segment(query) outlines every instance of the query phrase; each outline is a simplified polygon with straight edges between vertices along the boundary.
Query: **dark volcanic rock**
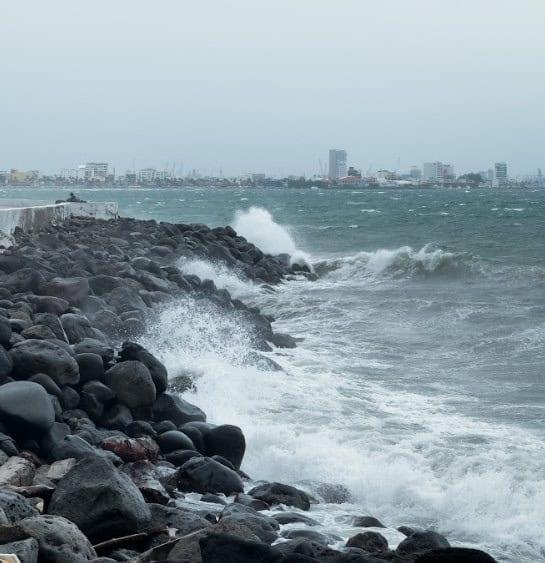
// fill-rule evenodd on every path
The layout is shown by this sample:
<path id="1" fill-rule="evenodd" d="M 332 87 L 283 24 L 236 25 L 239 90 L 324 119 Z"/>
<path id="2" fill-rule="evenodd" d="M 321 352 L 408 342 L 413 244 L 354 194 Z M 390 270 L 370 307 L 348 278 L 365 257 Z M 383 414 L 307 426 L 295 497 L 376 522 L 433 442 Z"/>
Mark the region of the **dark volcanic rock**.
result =
<path id="1" fill-rule="evenodd" d="M 308 526 L 314 526 L 319 525 L 319 522 L 305 515 L 295 512 L 290 512 L 286 511 L 277 513 L 272 516 L 278 523 L 282 525 L 296 523 L 300 523 L 305 524 Z"/>
<path id="2" fill-rule="evenodd" d="M 55 413 L 49 396 L 43 387 L 37 383 L 25 381 L 9 382 L 0 387 L 0 421 L 4 422 L 15 434 L 42 434 L 48 431 L 55 419 Z"/>
<path id="3" fill-rule="evenodd" d="M 367 532 L 359 533 L 349 538 L 346 544 L 347 547 L 353 547 L 361 549 L 366 552 L 373 554 L 379 554 L 388 551 L 388 543 L 385 537 L 376 532 L 367 531 Z"/>
<path id="4" fill-rule="evenodd" d="M 221 493 L 228 495 L 234 493 L 243 492 L 243 485 L 241 480 L 237 473 L 218 462 L 210 458 L 204 457 L 194 457 L 185 463 L 178 471 L 178 484 L 180 489 L 205 493 Z"/>
<path id="5" fill-rule="evenodd" d="M 281 561 L 282 556 L 266 545 L 261 543 L 245 540 L 232 535 L 222 534 L 210 534 L 200 539 L 200 543 L 202 563 L 246 563 L 275 563 Z"/>
<path id="6" fill-rule="evenodd" d="M 2 346 L 0 346 L 0 381 L 4 380 L 9 376 L 12 371 L 13 367 L 13 363 L 12 356 L 8 354 Z"/>
<path id="7" fill-rule="evenodd" d="M 33 325 L 28 328 L 24 329 L 20 334 L 26 339 L 39 339 L 43 340 L 52 339 L 56 339 L 55 333 L 48 326 L 39 324 L 37 325 Z"/>
<path id="8" fill-rule="evenodd" d="M 37 313 L 47 313 L 59 316 L 67 312 L 70 308 L 70 304 L 65 300 L 60 298 L 47 296 L 35 296 L 32 300 L 36 307 Z"/>
<path id="9" fill-rule="evenodd" d="M 50 296 L 61 298 L 67 301 L 72 306 L 79 307 L 84 304 L 89 294 L 89 281 L 85 278 L 61 278 L 57 277 L 52 279 L 45 287 L 45 293 Z"/>
<path id="10" fill-rule="evenodd" d="M 69 343 L 74 344 L 80 342 L 86 338 L 95 338 L 95 333 L 88 319 L 82 315 L 71 313 L 67 313 L 61 316 L 61 322 Z"/>
<path id="11" fill-rule="evenodd" d="M 54 334 L 55 334 L 55 338 L 61 341 L 67 342 L 67 338 L 61 323 L 59 317 L 53 314 L 49 313 L 39 313 L 34 316 L 35 323 L 41 325 L 49 327 Z"/>
<path id="12" fill-rule="evenodd" d="M 157 398 L 153 406 L 153 413 L 156 420 L 168 420 L 173 422 L 176 426 L 180 426 L 192 421 L 206 421 L 206 414 L 200 409 L 178 396 L 167 393 L 161 393 Z"/>
<path id="13" fill-rule="evenodd" d="M 185 462 L 192 458 L 197 457 L 204 457 L 202 454 L 194 450 L 176 450 L 165 454 L 165 459 L 172 464 L 177 467 L 181 467 Z"/>
<path id="14" fill-rule="evenodd" d="M 166 391 L 168 383 L 168 376 L 166 368 L 159 360 L 143 347 L 138 344 L 131 342 L 124 342 L 119 355 L 121 360 L 124 361 L 133 360 L 142 362 L 149 370 L 156 388 L 158 394 Z"/>
<path id="15" fill-rule="evenodd" d="M 23 531 L 37 541 L 39 546 L 39 561 L 59 563 L 81 563 L 89 561 L 96 557 L 96 553 L 89 541 L 75 524 L 62 517 L 50 515 L 42 515 L 27 518 L 18 524 Z"/>
<path id="16" fill-rule="evenodd" d="M 207 456 L 220 455 L 228 460 L 238 469 L 240 467 L 246 448 L 245 438 L 240 428 L 232 425 L 221 425 L 213 428 L 203 436 Z"/>
<path id="17" fill-rule="evenodd" d="M 206 529 L 210 528 L 210 523 L 199 515 L 176 508 L 152 503 L 149 507 L 151 514 L 151 527 L 161 528 L 166 527 L 177 529 L 177 535 L 183 536 L 197 530 Z"/>
<path id="18" fill-rule="evenodd" d="M 100 541 L 137 532 L 145 528 L 150 523 L 150 512 L 140 492 L 127 475 L 120 472 L 109 462 L 98 457 L 81 459 L 66 476 L 60 480 L 51 498 L 48 512 L 66 517 L 73 522 L 94 542 Z"/>
<path id="19" fill-rule="evenodd" d="M 154 404 L 156 396 L 156 390 L 150 373 L 148 369 L 143 363 L 136 361 L 125 361 L 117 364 L 105 373 L 105 382 L 115 393 L 120 402 L 131 408 L 135 408 Z"/>
<path id="20" fill-rule="evenodd" d="M 403 540 L 397 547 L 397 553 L 403 556 L 414 556 L 434 549 L 445 548 L 451 547 L 449 543 L 442 535 L 432 531 L 427 530 L 425 531 L 416 531 L 411 535 Z"/>
<path id="21" fill-rule="evenodd" d="M 104 364 L 101 356 L 93 353 L 82 353 L 80 354 L 76 354 L 75 359 L 79 366 L 80 380 L 80 385 L 93 380 L 104 381 Z"/>
<path id="22" fill-rule="evenodd" d="M 351 524 L 356 527 L 371 527 L 386 528 L 377 518 L 370 516 L 356 516 Z"/>
<path id="23" fill-rule="evenodd" d="M 275 482 L 260 485 L 250 490 L 248 494 L 253 497 L 263 501 L 270 505 L 280 504 L 284 504 L 288 506 L 294 506 L 303 510 L 309 510 L 310 506 L 310 498 L 308 494 L 301 490 L 291 486 Z"/>
<path id="24" fill-rule="evenodd" d="M 91 353 L 99 355 L 103 359 L 104 365 L 112 361 L 114 357 L 114 351 L 112 347 L 94 338 L 86 338 L 73 346 L 74 351 L 76 355 L 87 353 Z"/>
<path id="25" fill-rule="evenodd" d="M 178 450 L 191 450 L 195 449 L 194 444 L 188 436 L 182 432 L 174 430 L 173 431 L 169 431 L 159 435 L 157 439 L 157 442 L 163 453 L 169 453 Z"/>
<path id="26" fill-rule="evenodd" d="M 5 554 L 13 554 L 17 556 L 21 563 L 38 563 L 39 543 L 33 538 L 29 538 L 21 540 L 3 544 L 0 545 L 0 553 Z"/>
<path id="27" fill-rule="evenodd" d="M 78 365 L 74 358 L 61 346 L 52 341 L 36 340 L 27 340 L 15 345 L 10 352 L 13 362 L 13 375 L 17 378 L 27 378 L 32 375 L 39 373 L 44 373 L 48 375 L 60 386 L 77 384 L 79 380 L 79 370 Z"/>
<path id="28" fill-rule="evenodd" d="M 4 512 L 9 522 L 14 523 L 26 518 L 38 515 L 39 513 L 37 509 L 23 496 L 13 491 L 5 490 L 0 490 L 0 507 Z"/>
<path id="29" fill-rule="evenodd" d="M 460 548 L 448 547 L 450 548 L 435 549 L 417 557 L 414 563 L 496 563 L 496 560 L 486 553 L 482 551 L 468 548 Z"/>
<path id="30" fill-rule="evenodd" d="M 0 316 L 0 345 L 5 347 L 9 345 L 12 334 L 12 329 L 8 319 L 1 315 Z"/>

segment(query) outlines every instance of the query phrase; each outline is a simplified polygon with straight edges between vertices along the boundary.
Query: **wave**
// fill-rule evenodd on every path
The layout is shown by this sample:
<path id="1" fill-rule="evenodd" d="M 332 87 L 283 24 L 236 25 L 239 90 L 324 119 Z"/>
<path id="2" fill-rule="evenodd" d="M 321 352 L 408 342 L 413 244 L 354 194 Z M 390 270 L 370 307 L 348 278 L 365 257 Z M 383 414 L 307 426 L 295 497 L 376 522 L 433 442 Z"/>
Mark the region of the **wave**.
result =
<path id="1" fill-rule="evenodd" d="M 351 278 L 358 277 L 373 278 L 388 277 L 396 279 L 405 278 L 440 276 L 453 276 L 471 273 L 476 267 L 475 260 L 467 254 L 447 252 L 441 249 L 434 249 L 429 244 L 416 251 L 411 246 L 404 246 L 393 250 L 383 249 L 372 252 L 363 251 L 352 256 L 330 259 L 313 264 L 316 272 L 320 276 L 331 274 L 336 278 Z"/>
<path id="2" fill-rule="evenodd" d="M 232 227 L 241 235 L 254 244 L 264 252 L 271 255 L 288 254 L 292 264 L 298 264 L 311 266 L 311 260 L 309 255 L 305 252 L 298 248 L 295 241 L 287 227 L 281 225 L 275 222 L 270 212 L 263 208 L 253 206 L 244 211 L 240 210 L 236 212 Z"/>

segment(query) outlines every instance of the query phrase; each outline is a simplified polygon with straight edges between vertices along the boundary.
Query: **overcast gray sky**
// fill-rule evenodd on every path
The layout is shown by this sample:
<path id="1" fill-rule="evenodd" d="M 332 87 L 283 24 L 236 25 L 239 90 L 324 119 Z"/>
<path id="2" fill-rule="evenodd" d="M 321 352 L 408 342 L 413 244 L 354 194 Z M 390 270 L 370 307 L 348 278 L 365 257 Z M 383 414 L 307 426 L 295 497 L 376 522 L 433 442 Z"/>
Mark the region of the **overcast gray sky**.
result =
<path id="1" fill-rule="evenodd" d="M 395 168 L 399 157 L 402 169 L 431 159 L 454 163 L 457 171 L 487 169 L 494 160 L 508 160 L 512 174 L 534 173 L 538 166 L 545 168 L 545 0 L 127 0 L 0 0 L 0 168 L 37 168 L 50 172 L 90 160 L 108 160 L 121 172 L 133 167 L 162 167 L 167 161 L 208 172 L 231 174 L 262 171 L 277 174 L 318 172 L 318 160 L 326 161 L 329 147 L 346 148 L 350 163 L 363 168 Z"/>

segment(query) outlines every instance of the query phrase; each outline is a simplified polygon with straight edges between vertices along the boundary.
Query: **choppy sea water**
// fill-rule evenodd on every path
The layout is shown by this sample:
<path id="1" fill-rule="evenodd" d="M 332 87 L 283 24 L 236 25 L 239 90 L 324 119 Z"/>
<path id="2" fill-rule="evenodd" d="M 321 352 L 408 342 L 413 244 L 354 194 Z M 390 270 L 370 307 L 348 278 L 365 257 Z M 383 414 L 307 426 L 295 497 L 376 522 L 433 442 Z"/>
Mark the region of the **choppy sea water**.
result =
<path id="1" fill-rule="evenodd" d="M 243 281 L 236 273 L 212 263 L 184 262 L 184 269 L 210 279 L 276 317 L 275 329 L 303 338 L 296 350 L 276 350 L 268 355 L 284 368 L 276 372 L 250 355 L 251 330 L 205 306 L 184 299 L 165 313 L 146 341 L 163 356 L 171 372 L 188 369 L 197 373 L 197 392 L 189 398 L 208 412 L 211 421 L 239 423 L 247 436 L 248 448 L 243 468 L 256 479 L 271 479 L 294 483 L 322 482 L 342 485 L 352 494 L 348 503 L 313 506 L 313 516 L 344 538 L 352 533 L 349 514 L 373 514 L 391 528 L 384 533 L 393 547 L 402 537 L 394 528 L 400 525 L 431 527 L 445 534 L 452 543 L 481 547 L 501 561 L 526 563 L 545 560 L 545 202 L 545 191 L 475 190 L 291 190 L 119 189 L 79 191 L 89 201 L 116 200 L 123 215 L 179 222 L 201 222 L 213 225 L 230 224 L 268 252 L 295 252 L 311 262 L 320 280 L 286 282 L 271 293 Z M 0 198 L 52 201 L 68 191 L 19 189 L 1 191 Z"/>

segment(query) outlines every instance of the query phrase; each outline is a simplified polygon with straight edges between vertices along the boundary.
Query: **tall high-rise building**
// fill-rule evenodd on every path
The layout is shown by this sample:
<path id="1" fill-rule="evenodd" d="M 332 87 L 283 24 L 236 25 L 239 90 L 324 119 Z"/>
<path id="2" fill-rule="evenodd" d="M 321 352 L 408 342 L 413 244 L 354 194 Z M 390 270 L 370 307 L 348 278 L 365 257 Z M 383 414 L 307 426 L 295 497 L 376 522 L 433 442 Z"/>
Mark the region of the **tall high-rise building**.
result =
<path id="1" fill-rule="evenodd" d="M 101 162 L 90 162 L 85 164 L 78 167 L 79 171 L 79 175 L 82 175 L 85 180 L 92 180 L 105 181 L 108 175 L 108 164 Z"/>
<path id="2" fill-rule="evenodd" d="M 347 153 L 345 150 L 333 149 L 329 149 L 329 177 L 333 180 L 337 180 L 343 177 L 347 177 Z"/>
<path id="3" fill-rule="evenodd" d="M 496 186 L 501 187 L 506 185 L 508 180 L 507 169 L 507 162 L 496 162 L 494 165 L 494 182 Z"/>

